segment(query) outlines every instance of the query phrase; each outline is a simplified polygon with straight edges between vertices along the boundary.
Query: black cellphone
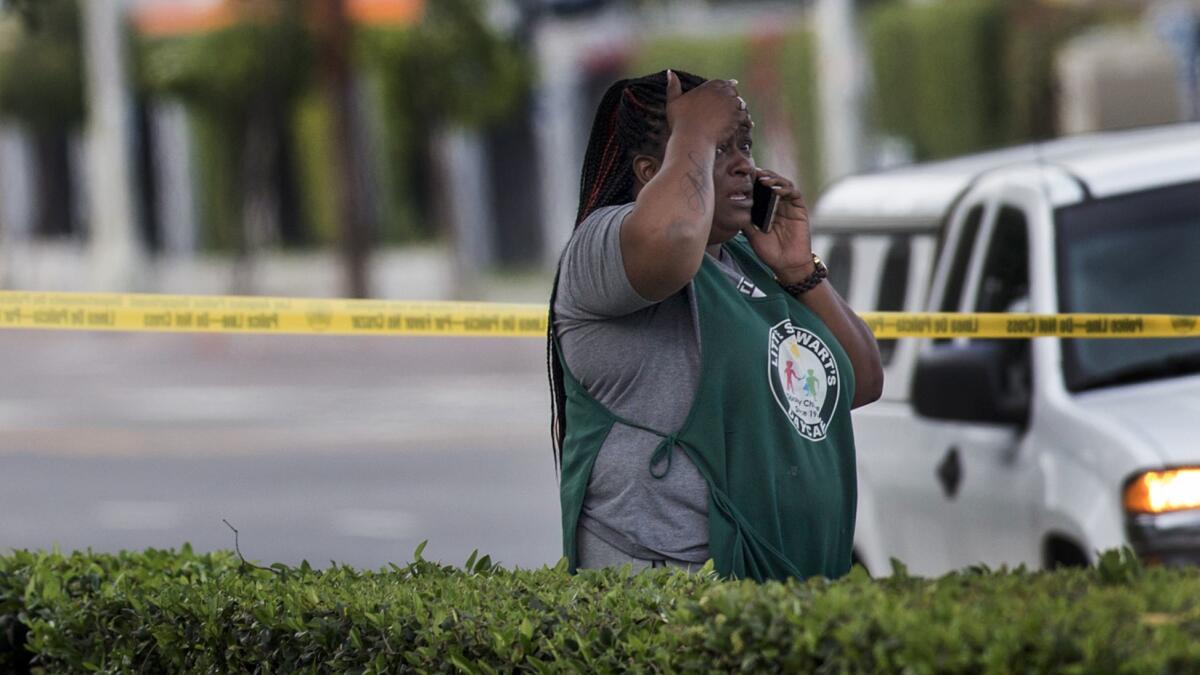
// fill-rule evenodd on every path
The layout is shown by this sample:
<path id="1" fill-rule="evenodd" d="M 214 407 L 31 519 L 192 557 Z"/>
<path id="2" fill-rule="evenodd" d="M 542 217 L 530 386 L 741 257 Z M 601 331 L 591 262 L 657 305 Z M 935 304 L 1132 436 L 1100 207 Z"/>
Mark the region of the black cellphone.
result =
<path id="1" fill-rule="evenodd" d="M 772 225 L 779 200 L 779 196 L 776 191 L 756 179 L 753 186 L 751 216 L 751 223 L 764 234 L 771 230 Z"/>

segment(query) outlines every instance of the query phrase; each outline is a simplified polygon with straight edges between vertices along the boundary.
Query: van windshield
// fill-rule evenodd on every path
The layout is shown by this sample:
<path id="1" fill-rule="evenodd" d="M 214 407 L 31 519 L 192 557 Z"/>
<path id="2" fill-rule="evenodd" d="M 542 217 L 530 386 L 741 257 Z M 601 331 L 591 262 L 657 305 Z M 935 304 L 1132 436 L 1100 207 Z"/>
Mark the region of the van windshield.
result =
<path id="1" fill-rule="evenodd" d="M 1060 310 L 1066 312 L 1200 315 L 1200 181 L 1106 199 L 1093 200 L 1056 210 L 1057 261 Z M 1144 339 L 1067 339 L 1062 341 L 1064 374 L 1067 388 L 1076 391 L 1200 372 L 1200 338 L 1152 338 Z"/>

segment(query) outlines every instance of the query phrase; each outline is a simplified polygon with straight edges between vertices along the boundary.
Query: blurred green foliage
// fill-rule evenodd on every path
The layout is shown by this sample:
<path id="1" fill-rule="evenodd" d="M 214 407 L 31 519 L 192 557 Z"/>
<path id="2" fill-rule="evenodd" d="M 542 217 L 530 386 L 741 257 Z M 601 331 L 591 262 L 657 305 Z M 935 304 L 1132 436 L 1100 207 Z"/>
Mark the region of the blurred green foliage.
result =
<path id="1" fill-rule="evenodd" d="M 280 0 L 274 17 L 246 20 L 229 27 L 208 32 L 176 36 L 138 39 L 134 61 L 140 93 L 149 98 L 174 98 L 186 104 L 191 116 L 196 162 L 199 216 L 204 225 L 201 240 L 205 248 L 223 251 L 239 249 L 242 240 L 246 152 L 250 133 L 278 133 L 263 120 L 285 123 L 301 95 L 311 87 L 315 58 L 313 37 L 304 23 L 304 0 Z"/>
<path id="2" fill-rule="evenodd" d="M 377 69 L 385 79 L 386 96 L 393 108 L 418 124 L 447 123 L 471 126 L 482 124 L 509 112 L 530 84 L 530 71 L 524 56 L 515 45 L 499 35 L 487 23 L 484 3 L 479 0 L 440 0 L 427 3 L 423 19 L 410 30 L 402 31 L 385 28 L 362 28 L 359 37 L 360 55 L 365 66 Z"/>
<path id="3" fill-rule="evenodd" d="M 268 105 L 295 150 L 292 167 L 309 241 L 325 245 L 337 238 L 336 159 L 330 104 L 324 97 L 315 72 L 319 66 L 314 37 L 302 22 L 304 0 L 284 0 L 277 21 L 249 21 L 205 34 L 143 40 L 139 50 L 139 79 L 149 96 L 178 98 L 187 103 L 195 119 L 201 191 L 200 205 L 209 247 L 223 251 L 235 246 L 241 219 L 239 169 L 246 140 L 248 115 L 256 105 Z M 367 132 L 381 147 L 368 149 L 375 174 L 383 178 L 377 195 L 383 203 L 373 210 L 380 222 L 372 223 L 376 238 L 386 243 L 401 243 L 436 235 L 423 182 L 429 139 L 434 130 L 450 125 L 480 125 L 510 112 L 530 84 L 530 70 L 522 52 L 488 25 L 479 0 L 441 0 L 429 3 L 421 20 L 413 26 L 358 28 L 355 34 L 356 89 L 365 107 L 378 106 L 378 110 L 355 113 L 358 122 L 381 121 Z"/>
<path id="4" fill-rule="evenodd" d="M 802 174 L 797 181 L 805 194 L 816 195 L 824 183 L 820 120 L 817 83 L 816 36 L 812 30 L 801 28 L 786 35 L 779 52 L 780 77 L 783 87 L 784 106 L 790 117 L 791 128 L 796 144 L 795 152 Z"/>
<path id="5" fill-rule="evenodd" d="M 205 108 L 190 110 L 189 119 L 194 156 L 193 167 L 195 173 L 197 211 L 202 223 L 200 244 L 205 250 L 232 251 L 239 246 L 242 223 L 242 195 L 239 187 L 238 122 L 228 117 Z"/>
<path id="6" fill-rule="evenodd" d="M 750 39 L 745 34 L 715 37 L 680 36 L 648 37 L 636 48 L 627 74 L 632 77 L 644 75 L 670 68 L 688 72 L 707 78 L 739 79 L 739 88 L 747 87 L 750 62 Z M 747 96 L 748 103 L 753 101 Z"/>
<path id="7" fill-rule="evenodd" d="M 312 38 L 302 22 L 302 0 L 283 0 L 275 20 L 245 21 L 227 28 L 199 34 L 147 39 L 141 42 L 138 61 L 140 80 L 147 93 L 177 98 L 192 106 L 202 107 L 231 116 L 243 115 L 256 101 L 264 99 L 287 102 L 300 93 L 309 81 L 313 63 Z"/>
<path id="8" fill-rule="evenodd" d="M 38 132 L 56 131 L 74 128 L 83 123 L 86 113 L 84 97 L 80 32 L 80 12 L 75 0 L 39 0 L 38 2 L 8 3 L 3 8 L 10 11 L 0 18 L 0 114 L 12 118 Z"/>
<path id="9" fill-rule="evenodd" d="M 1108 551 L 1093 568 L 1037 572 L 977 566 L 936 578 L 911 577 L 897 560 L 889 578 L 873 579 L 859 566 L 843 579 L 759 583 L 719 580 L 708 567 L 694 575 L 667 568 L 631 574 L 627 567 L 566 574 L 565 563 L 538 570 L 508 570 L 474 553 L 461 568 L 422 560 L 422 544 L 411 563 L 371 572 L 335 565 L 322 571 L 303 564 L 253 567 L 227 551 L 198 555 L 190 549 L 117 554 L 16 552 L 0 557 L 0 671 L 22 672 L 34 657 L 35 672 L 241 672 L 474 673 L 517 672 L 1092 673 L 1193 673 L 1200 662 L 1200 572 L 1196 569 L 1143 568 L 1131 550 Z"/>
<path id="10" fill-rule="evenodd" d="M 0 0 L 0 11 L 14 13 L 25 22 L 26 26 L 32 29 L 39 29 L 43 18 L 42 13 L 43 9 L 48 3 L 44 0 Z"/>
<path id="11" fill-rule="evenodd" d="M 951 156 L 1002 144 L 1004 140 L 1003 75 L 1000 56 L 1003 38 L 1003 0 L 958 0 L 917 5 L 899 2 L 877 8 L 867 20 L 867 36 L 875 79 L 877 119 L 882 130 L 911 140 L 917 159 Z"/>
<path id="12" fill-rule="evenodd" d="M 1056 134 L 1057 95 L 1054 68 L 1054 53 L 1067 39 L 1098 23 L 1127 20 L 1134 10 L 1127 5 L 1098 3 L 1070 4 L 1040 0 L 937 0 L 923 4 L 893 0 L 877 3 L 864 15 L 864 26 L 874 80 L 873 115 L 879 130 L 911 141 L 916 160 L 943 158 L 1004 145 L 1052 137 Z"/>
<path id="13" fill-rule="evenodd" d="M 395 161 L 388 162 L 384 192 L 392 198 L 406 194 L 410 198 L 390 204 L 393 216 L 383 224 L 383 241 L 393 242 L 433 235 L 429 197 L 414 195 L 414 189 L 428 188 L 420 175 L 429 171 L 429 144 L 432 134 L 444 127 L 456 125 L 479 127 L 513 112 L 532 83 L 532 69 L 525 53 L 514 43 L 494 31 L 487 23 L 484 3 L 479 0 L 440 0 L 427 3 L 422 21 L 408 30 L 380 27 L 363 27 L 357 36 L 358 58 L 370 80 L 385 123 L 383 131 L 386 155 Z"/>
<path id="14" fill-rule="evenodd" d="M 276 133 L 293 148 L 289 180 L 296 182 L 304 240 L 324 245 L 337 239 L 336 154 L 332 112 L 316 77 L 318 46 L 304 19 L 307 0 L 279 0 L 273 15 L 249 17 L 232 26 L 208 32 L 164 37 L 139 37 L 132 42 L 131 64 L 139 98 L 173 98 L 186 103 L 191 122 L 203 247 L 221 251 L 237 250 L 242 244 L 248 146 L 256 133 Z M 512 112 L 531 87 L 531 69 L 522 49 L 490 28 L 481 0 L 441 0 L 429 3 L 421 20 L 415 26 L 359 28 L 354 37 L 359 99 L 369 110 L 355 115 L 358 122 L 378 122 L 365 133 L 375 140 L 368 159 L 382 183 L 376 193 L 381 203 L 371 210 L 382 221 L 373 224 L 377 238 L 391 244 L 436 236 L 428 185 L 430 140 L 436 130 L 451 125 L 479 126 Z M 85 121 L 85 104 L 78 0 L 7 0 L 0 9 L 0 112 L 38 131 L 60 132 Z"/>
<path id="15" fill-rule="evenodd" d="M 306 214 L 313 241 L 323 245 L 336 241 L 338 234 L 338 205 L 332 188 L 336 184 L 334 140 L 330 131 L 333 127 L 332 115 L 327 101 L 314 89 L 310 88 L 297 101 L 290 123 L 291 139 L 297 149 L 296 166 L 302 212 Z"/>
<path id="16" fill-rule="evenodd" d="M 739 89 L 756 121 L 755 148 L 760 158 L 771 149 L 764 123 L 770 116 L 782 116 L 782 120 L 772 121 L 786 125 L 795 145 L 791 150 L 801 174 L 794 178 L 806 194 L 815 194 L 822 184 L 819 116 L 814 34 L 807 24 L 799 23 L 774 33 L 715 37 L 672 36 L 648 38 L 637 47 L 627 70 L 628 76 L 638 76 L 668 68 L 675 68 L 709 78 L 733 78 L 739 80 Z"/>

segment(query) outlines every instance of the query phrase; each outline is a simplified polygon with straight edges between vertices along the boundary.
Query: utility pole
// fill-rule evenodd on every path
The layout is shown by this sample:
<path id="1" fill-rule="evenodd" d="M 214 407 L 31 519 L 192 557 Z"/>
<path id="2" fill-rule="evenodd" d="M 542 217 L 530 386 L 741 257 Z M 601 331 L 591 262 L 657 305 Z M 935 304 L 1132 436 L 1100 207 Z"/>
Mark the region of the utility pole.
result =
<path id="1" fill-rule="evenodd" d="M 341 250 L 345 272 L 345 290 L 347 297 L 364 298 L 369 294 L 368 264 L 369 240 L 360 199 L 360 191 L 363 181 L 360 162 L 356 161 L 355 104 L 350 58 L 351 27 L 344 0 L 315 0 L 315 16 L 320 30 L 319 65 L 323 89 L 331 110 L 337 174 L 336 196 Z"/>
<path id="2" fill-rule="evenodd" d="M 131 109 L 126 72 L 122 23 L 123 0 L 86 0 L 79 3 L 82 12 L 85 79 L 89 112 L 86 133 L 87 162 L 89 191 L 89 239 L 92 287 L 98 290 L 115 292 L 137 290 L 144 263 L 141 247 L 137 238 L 135 203 L 133 199 Z"/>
<path id="3" fill-rule="evenodd" d="M 824 181 L 828 182 L 860 170 L 864 162 L 863 94 L 865 87 L 865 70 L 856 20 L 855 0 L 817 0 L 815 11 L 817 43 L 818 87 L 823 143 Z"/>

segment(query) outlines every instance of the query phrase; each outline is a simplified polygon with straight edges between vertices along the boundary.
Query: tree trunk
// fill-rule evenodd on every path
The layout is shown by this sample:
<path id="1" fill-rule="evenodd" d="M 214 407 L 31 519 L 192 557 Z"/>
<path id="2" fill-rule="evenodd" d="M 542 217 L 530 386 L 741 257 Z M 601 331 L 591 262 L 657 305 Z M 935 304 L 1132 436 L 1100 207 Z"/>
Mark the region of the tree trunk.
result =
<path id="1" fill-rule="evenodd" d="M 233 290 L 234 294 L 249 294 L 254 292 L 254 274 L 256 261 L 263 250 L 277 239 L 278 225 L 277 221 L 278 207 L 274 178 L 278 136 L 274 123 L 273 106 L 269 100 L 260 99 L 253 104 L 247 117 L 241 155 L 241 173 L 243 180 L 243 203 L 241 228 L 234 267 Z"/>
<path id="2" fill-rule="evenodd" d="M 72 210 L 71 179 L 67 136 L 62 132 L 39 132 L 34 136 L 35 168 L 35 200 L 34 223 L 35 232 L 40 236 L 59 237 L 72 234 Z"/>
<path id="3" fill-rule="evenodd" d="M 369 239 L 359 195 L 363 179 L 360 174 L 361 164 L 355 158 L 355 111 L 350 64 L 351 27 L 345 11 L 344 0 L 317 0 L 317 25 L 322 27 L 320 54 L 322 83 L 331 113 L 335 143 L 337 182 L 335 187 L 339 225 L 340 245 L 345 271 L 345 290 L 347 297 L 364 298 L 369 296 L 368 261 Z"/>

